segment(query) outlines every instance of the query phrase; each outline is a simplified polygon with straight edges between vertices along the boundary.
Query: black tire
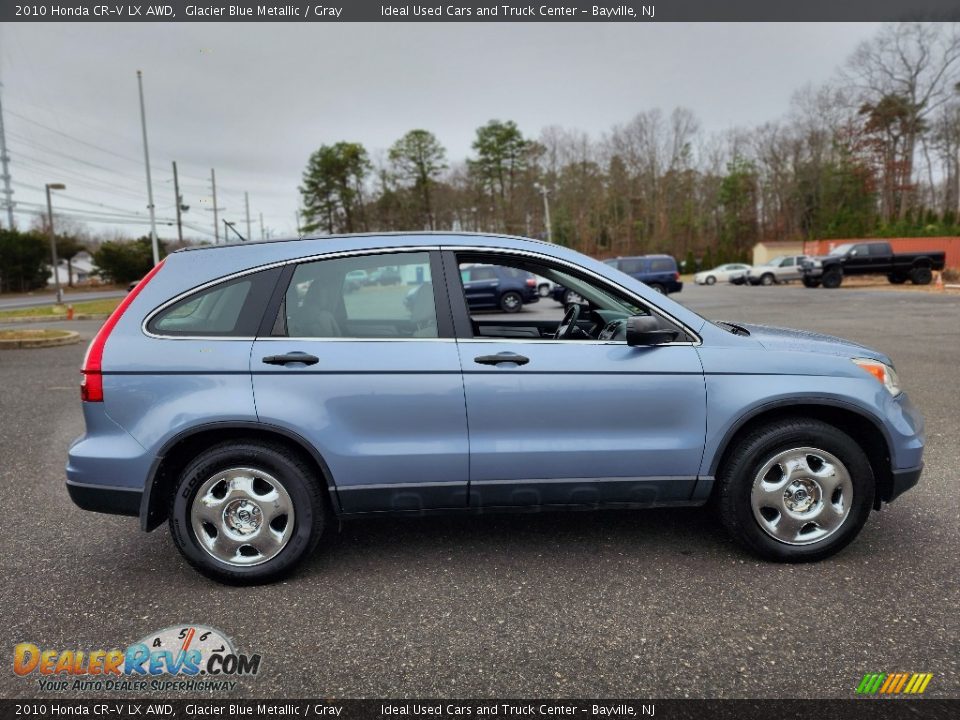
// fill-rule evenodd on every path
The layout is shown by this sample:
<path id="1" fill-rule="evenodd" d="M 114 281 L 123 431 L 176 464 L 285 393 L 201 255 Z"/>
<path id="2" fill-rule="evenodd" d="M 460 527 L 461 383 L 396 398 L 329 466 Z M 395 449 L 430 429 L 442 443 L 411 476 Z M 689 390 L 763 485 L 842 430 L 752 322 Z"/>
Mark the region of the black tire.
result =
<path id="1" fill-rule="evenodd" d="M 886 277 L 888 277 L 888 281 L 892 284 L 904 284 L 908 278 L 904 276 L 896 274 L 890 274 Z"/>
<path id="2" fill-rule="evenodd" d="M 580 295 L 571 290 L 567 290 L 562 294 L 561 304 L 566 307 L 571 304 L 576 304 L 581 303 L 582 299 Z"/>
<path id="3" fill-rule="evenodd" d="M 249 441 L 226 441 L 213 446 L 200 454 L 184 468 L 169 507 L 169 528 L 178 550 L 195 569 L 214 580 L 233 585 L 251 585 L 272 582 L 285 576 L 316 548 L 325 525 L 325 492 L 321 478 L 316 477 L 316 471 L 282 445 Z M 295 521 L 289 538 L 276 555 L 258 565 L 236 565 L 221 561 L 203 547 L 191 523 L 191 509 L 201 486 L 217 473 L 233 467 L 246 468 L 267 473 L 281 484 L 291 499 Z"/>
<path id="4" fill-rule="evenodd" d="M 551 292 L 550 286 L 546 284 L 542 284 L 538 286 L 538 294 L 541 298 L 545 298 L 550 296 Z"/>
<path id="5" fill-rule="evenodd" d="M 717 282 L 715 276 L 710 275 L 706 277 L 705 282 L 706 285 L 713 285 Z"/>
<path id="6" fill-rule="evenodd" d="M 808 288 L 816 288 L 820 286 L 822 280 L 806 276 L 802 276 L 802 281 L 803 285 Z"/>
<path id="7" fill-rule="evenodd" d="M 775 277 L 770 273 L 764 273 L 760 279 L 760 284 L 764 286 L 768 286 L 773 285 L 776 281 Z"/>
<path id="8" fill-rule="evenodd" d="M 721 522 L 734 539 L 745 548 L 765 559 L 782 562 L 808 562 L 823 559 L 839 551 L 853 540 L 863 527 L 873 505 L 876 486 L 871 466 L 862 448 L 848 435 L 837 428 L 821 421 L 799 417 L 759 427 L 740 439 L 726 459 L 717 479 L 716 504 Z M 842 463 L 850 478 L 853 496 L 845 519 L 832 533 L 811 544 L 795 545 L 780 541 L 763 529 L 754 514 L 751 499 L 756 477 L 767 462 L 779 453 L 793 448 L 815 448 L 831 454 Z"/>
<path id="9" fill-rule="evenodd" d="M 843 276 L 841 270 L 829 270 L 822 276 L 822 284 L 824 288 L 833 289 L 838 288 L 842 285 Z"/>
<path id="10" fill-rule="evenodd" d="M 499 306 L 502 312 L 509 313 L 515 313 L 520 311 L 523 306 L 523 299 L 519 293 L 512 291 L 508 291 L 502 295 L 499 302 Z"/>
<path id="11" fill-rule="evenodd" d="M 667 295 L 665 287 L 661 284 L 657 283 L 653 283 L 648 286 L 656 292 L 660 294 Z"/>
<path id="12" fill-rule="evenodd" d="M 911 270 L 910 275 L 910 281 L 916 285 L 927 285 L 931 283 L 933 278 L 932 270 L 928 267 L 916 267 Z"/>

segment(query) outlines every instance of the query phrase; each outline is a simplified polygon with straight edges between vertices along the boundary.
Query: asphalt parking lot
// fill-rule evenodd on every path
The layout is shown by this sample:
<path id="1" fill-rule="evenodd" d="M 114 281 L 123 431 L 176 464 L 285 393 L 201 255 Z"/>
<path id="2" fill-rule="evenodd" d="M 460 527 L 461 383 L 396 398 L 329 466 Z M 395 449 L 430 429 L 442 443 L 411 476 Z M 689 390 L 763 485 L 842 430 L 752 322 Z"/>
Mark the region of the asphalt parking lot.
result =
<path id="1" fill-rule="evenodd" d="M 62 484 L 67 444 L 83 430 L 77 383 L 84 345 L 0 353 L 0 508 L 0 590 L 7 652 L 25 640 L 44 648 L 87 649 L 123 647 L 152 631 L 182 623 L 200 623 L 224 630 L 241 650 L 263 655 L 260 675 L 242 680 L 233 697 L 849 697 L 866 672 L 933 672 L 926 696 L 960 697 L 960 583 L 960 382 L 960 297 L 918 292 L 688 286 L 676 299 L 711 318 L 785 325 L 837 334 L 878 348 L 894 357 L 904 386 L 928 419 L 927 467 L 919 486 L 871 518 L 859 539 L 836 557 L 815 565 L 787 566 L 758 562 L 733 544 L 705 510 L 667 510 L 356 521 L 329 533 L 314 557 L 286 582 L 259 588 L 227 588 L 193 572 L 176 551 L 165 527 L 143 535 L 135 519 L 85 513 L 72 505 Z M 2 697 L 42 696 L 35 679 L 16 677 L 8 664 L 0 679 Z M 98 323 L 76 321 L 68 325 L 91 337 Z"/>

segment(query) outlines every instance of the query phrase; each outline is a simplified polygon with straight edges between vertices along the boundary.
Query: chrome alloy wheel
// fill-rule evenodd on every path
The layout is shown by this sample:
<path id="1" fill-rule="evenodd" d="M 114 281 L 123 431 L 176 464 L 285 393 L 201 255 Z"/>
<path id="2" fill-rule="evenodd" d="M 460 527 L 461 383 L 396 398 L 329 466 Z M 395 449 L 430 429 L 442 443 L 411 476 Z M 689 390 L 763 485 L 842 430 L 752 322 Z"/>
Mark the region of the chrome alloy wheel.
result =
<path id="1" fill-rule="evenodd" d="M 823 540 L 839 530 L 850 513 L 853 497 L 853 484 L 848 470 L 838 458 L 823 450 L 810 447 L 801 447 L 780 452 L 769 459 L 755 476 L 751 494 L 751 503 L 754 517 L 764 531 L 778 541 L 792 545 L 809 545 Z"/>
<path id="2" fill-rule="evenodd" d="M 214 558 L 229 565 L 250 566 L 265 562 L 276 556 L 287 544 L 293 533 L 295 518 L 293 504 L 288 492 L 279 481 L 269 474 L 255 469 L 240 467 L 221 471 L 212 476 L 201 485 L 192 503 L 190 514 L 193 531 L 201 546 Z"/>

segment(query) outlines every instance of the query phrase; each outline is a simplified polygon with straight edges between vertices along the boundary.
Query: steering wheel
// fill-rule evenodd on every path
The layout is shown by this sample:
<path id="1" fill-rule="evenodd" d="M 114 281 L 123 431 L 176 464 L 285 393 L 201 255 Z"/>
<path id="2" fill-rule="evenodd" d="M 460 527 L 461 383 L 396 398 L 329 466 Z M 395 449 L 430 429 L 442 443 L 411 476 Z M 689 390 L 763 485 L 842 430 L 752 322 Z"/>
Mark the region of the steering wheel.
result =
<path id="1" fill-rule="evenodd" d="M 578 303 L 572 303 L 568 308 L 554 336 L 554 340 L 562 340 L 569 339 L 577 327 L 577 322 L 581 313 L 582 306 Z"/>

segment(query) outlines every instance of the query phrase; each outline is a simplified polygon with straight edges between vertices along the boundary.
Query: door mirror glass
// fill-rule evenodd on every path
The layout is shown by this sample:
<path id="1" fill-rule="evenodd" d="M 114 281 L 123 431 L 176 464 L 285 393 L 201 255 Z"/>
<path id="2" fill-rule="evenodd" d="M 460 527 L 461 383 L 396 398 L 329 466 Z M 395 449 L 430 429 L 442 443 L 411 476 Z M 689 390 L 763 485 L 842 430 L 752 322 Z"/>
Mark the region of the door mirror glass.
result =
<path id="1" fill-rule="evenodd" d="M 649 346 L 658 345 L 675 341 L 680 333 L 674 329 L 664 329 L 656 316 L 646 315 L 635 315 L 627 318 L 626 333 L 627 345 L 632 346 Z"/>

